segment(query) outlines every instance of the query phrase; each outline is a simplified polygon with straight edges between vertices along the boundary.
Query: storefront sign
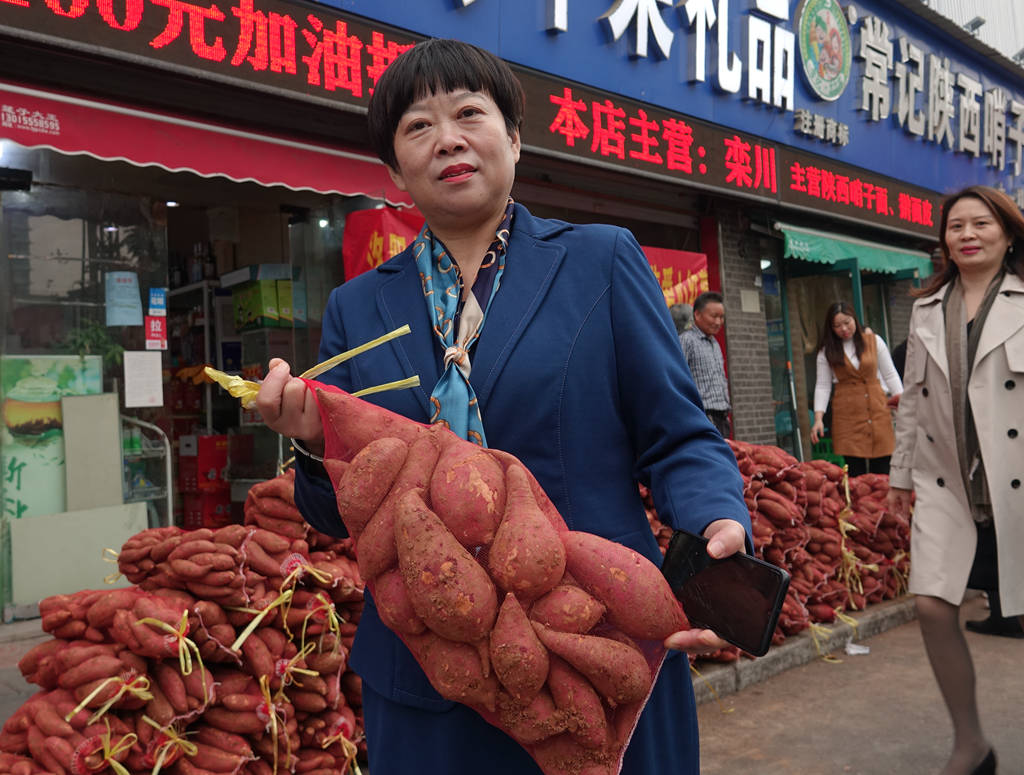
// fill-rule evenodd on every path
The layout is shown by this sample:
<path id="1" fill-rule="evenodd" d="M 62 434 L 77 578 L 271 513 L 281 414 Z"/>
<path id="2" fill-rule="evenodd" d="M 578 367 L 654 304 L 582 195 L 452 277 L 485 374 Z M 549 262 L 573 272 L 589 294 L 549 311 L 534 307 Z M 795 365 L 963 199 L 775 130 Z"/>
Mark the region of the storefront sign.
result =
<path id="1" fill-rule="evenodd" d="M 655 247 L 641 246 L 664 293 L 667 305 L 686 304 L 692 305 L 699 294 L 709 290 L 707 260 L 705 254 Z"/>
<path id="2" fill-rule="evenodd" d="M 342 245 L 345 279 L 350 280 L 354 277 L 379 265 L 405 249 L 415 239 L 424 222 L 423 216 L 416 210 L 400 210 L 392 208 L 378 208 L 351 212 L 346 217 L 344 236 Z"/>
<path id="3" fill-rule="evenodd" d="M 842 6 L 835 0 L 693 0 L 675 4 L 659 0 L 479 0 L 463 5 L 446 0 L 388 4 L 372 0 L 345 0 L 346 14 L 325 6 L 275 0 L 229 0 L 231 6 L 179 0 L 0 0 L 0 31 L 31 34 L 56 45 L 76 47 L 265 90 L 363 109 L 379 76 L 395 57 L 423 35 L 456 37 L 484 46 L 532 73 L 549 73 L 564 85 L 575 84 L 649 107 L 623 128 L 638 136 L 635 161 L 652 163 L 659 150 L 650 142 L 652 114 L 691 116 L 770 153 L 786 145 L 933 191 L 949 191 L 967 183 L 984 182 L 1024 195 L 1024 89 L 1016 78 L 910 12 L 896 12 L 881 0 L 862 0 Z M 54 131 L 52 116 L 19 115 L 0 109 L 0 120 L 41 132 Z M 589 128 L 568 113 L 563 118 L 567 139 Z M 535 116 L 547 103 L 529 103 L 527 127 L 538 132 Z M 597 122 L 618 120 L 611 113 L 594 118 Z M 689 140 L 681 133 L 674 142 L 681 148 Z M 547 29 L 535 23 L 543 15 Z"/>
<path id="4" fill-rule="evenodd" d="M 692 185 L 767 202 L 827 211 L 847 218 L 933 237 L 941 199 L 930 191 L 817 156 L 802 153 L 746 133 L 736 133 L 682 115 L 665 113 L 651 106 L 597 92 L 532 73 L 519 72 L 533 112 L 523 131 L 523 145 L 586 161 L 634 170 L 646 175 L 666 177 Z"/>

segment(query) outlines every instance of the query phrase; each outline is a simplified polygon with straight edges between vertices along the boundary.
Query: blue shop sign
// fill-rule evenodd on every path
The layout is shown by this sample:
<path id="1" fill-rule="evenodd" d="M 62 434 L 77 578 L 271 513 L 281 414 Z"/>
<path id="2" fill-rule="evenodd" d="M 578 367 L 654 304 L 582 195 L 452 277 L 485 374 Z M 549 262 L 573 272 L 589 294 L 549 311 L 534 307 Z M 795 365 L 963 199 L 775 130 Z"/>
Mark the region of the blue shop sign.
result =
<path id="1" fill-rule="evenodd" d="M 980 181 L 1024 195 L 1024 86 L 1019 74 L 1006 71 L 902 6 L 880 0 L 863 0 L 841 5 L 835 0 L 693 0 L 673 5 L 669 0 L 419 0 L 415 3 L 344 0 L 331 5 L 424 35 L 460 38 L 489 49 L 511 62 L 810 152 L 942 192 Z"/>

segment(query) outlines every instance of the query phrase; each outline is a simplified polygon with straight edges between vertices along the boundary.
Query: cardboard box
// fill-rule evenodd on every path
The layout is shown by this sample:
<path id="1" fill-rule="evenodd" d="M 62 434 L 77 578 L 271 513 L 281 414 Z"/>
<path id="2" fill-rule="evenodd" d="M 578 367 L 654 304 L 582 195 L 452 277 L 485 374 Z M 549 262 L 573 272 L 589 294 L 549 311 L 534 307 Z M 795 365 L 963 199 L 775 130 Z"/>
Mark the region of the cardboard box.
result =
<path id="1" fill-rule="evenodd" d="M 276 280 L 257 280 L 235 287 L 232 292 L 232 301 L 236 331 L 243 331 L 266 327 L 276 327 L 280 325 L 278 308 Z"/>
<path id="2" fill-rule="evenodd" d="M 274 280 L 293 279 L 293 270 L 290 264 L 284 263 L 267 263 L 247 266 L 222 274 L 219 279 L 222 288 L 232 287 L 244 283 L 260 280 Z"/>
<path id="3" fill-rule="evenodd" d="M 293 278 L 292 285 L 292 314 L 294 327 L 299 328 L 305 328 L 308 320 L 306 294 L 307 292 L 305 279 L 301 275 L 301 269 L 296 269 L 297 276 Z"/>
<path id="4" fill-rule="evenodd" d="M 277 280 L 276 285 L 279 322 L 282 327 L 287 327 L 293 325 L 293 311 L 292 307 L 293 289 L 293 282 L 290 278 L 286 280 Z"/>

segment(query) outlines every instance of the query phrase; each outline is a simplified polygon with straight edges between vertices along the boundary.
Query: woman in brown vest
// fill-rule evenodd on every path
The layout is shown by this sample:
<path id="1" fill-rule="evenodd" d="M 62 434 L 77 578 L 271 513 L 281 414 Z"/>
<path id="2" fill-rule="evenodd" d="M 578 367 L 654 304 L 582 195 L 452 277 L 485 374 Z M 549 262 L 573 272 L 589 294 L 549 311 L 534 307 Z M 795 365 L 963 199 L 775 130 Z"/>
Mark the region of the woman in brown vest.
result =
<path id="1" fill-rule="evenodd" d="M 811 442 L 816 443 L 824 434 L 824 416 L 834 384 L 835 392 L 832 402 L 832 425 L 833 451 L 846 459 L 851 477 L 869 473 L 889 473 L 889 460 L 894 447 L 893 423 L 885 392 L 894 398 L 903 393 L 903 386 L 884 340 L 869 329 L 862 328 L 851 305 L 845 302 L 836 302 L 828 308 L 819 344 L 816 385 L 814 397 L 815 420 L 811 432 Z"/>

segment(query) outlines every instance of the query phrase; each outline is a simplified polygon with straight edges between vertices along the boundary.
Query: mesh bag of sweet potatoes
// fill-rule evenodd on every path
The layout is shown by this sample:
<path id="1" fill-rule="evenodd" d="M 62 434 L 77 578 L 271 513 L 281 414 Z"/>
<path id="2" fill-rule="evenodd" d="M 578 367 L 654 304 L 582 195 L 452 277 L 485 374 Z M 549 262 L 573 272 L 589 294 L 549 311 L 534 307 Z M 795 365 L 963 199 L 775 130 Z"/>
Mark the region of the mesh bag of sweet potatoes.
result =
<path id="1" fill-rule="evenodd" d="M 382 620 L 404 642 L 441 696 L 469 706 L 524 747 L 547 775 L 615 775 L 665 656 L 664 637 L 687 626 L 683 612 L 656 565 L 631 549 L 589 533 L 570 530 L 531 473 L 515 456 L 465 442 L 443 427 L 422 425 L 320 383 L 308 382 L 318 401 L 325 434 L 325 465 L 335 490 L 340 517 L 355 541 L 360 574 L 374 598 Z"/>

